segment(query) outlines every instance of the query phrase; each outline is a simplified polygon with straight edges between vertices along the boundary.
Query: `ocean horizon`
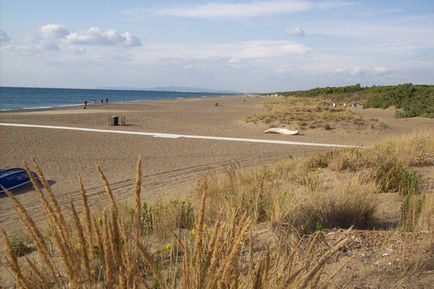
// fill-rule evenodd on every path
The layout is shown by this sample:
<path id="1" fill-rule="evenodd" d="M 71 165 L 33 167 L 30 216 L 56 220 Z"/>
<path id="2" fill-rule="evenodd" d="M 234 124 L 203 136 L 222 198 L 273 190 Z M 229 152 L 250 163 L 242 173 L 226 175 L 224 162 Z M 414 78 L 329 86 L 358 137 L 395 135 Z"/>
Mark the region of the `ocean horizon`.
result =
<path id="1" fill-rule="evenodd" d="M 105 103 L 107 98 L 109 103 L 119 103 L 139 101 L 179 99 L 213 96 L 234 95 L 230 93 L 212 92 L 189 92 L 169 91 L 147 90 L 132 90 L 110 89 L 84 89 L 62 88 L 43 88 L 21 87 L 0 87 L 0 111 L 20 110 L 31 109 L 46 109 L 59 107 L 80 106 L 86 101 L 90 104 L 94 103 L 98 104 Z"/>

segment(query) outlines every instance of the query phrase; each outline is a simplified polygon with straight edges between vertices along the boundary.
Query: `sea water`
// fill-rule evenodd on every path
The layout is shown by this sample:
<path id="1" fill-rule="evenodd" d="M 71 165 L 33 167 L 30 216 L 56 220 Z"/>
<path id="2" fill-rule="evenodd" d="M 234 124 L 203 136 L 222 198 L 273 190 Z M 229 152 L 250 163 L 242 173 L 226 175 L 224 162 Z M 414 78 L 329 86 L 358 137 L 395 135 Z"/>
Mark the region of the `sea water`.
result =
<path id="1" fill-rule="evenodd" d="M 15 87 L 0 87 L 0 111 L 23 109 L 33 109 L 83 105 L 86 100 L 90 105 L 94 101 L 100 105 L 102 100 L 105 104 L 107 99 L 109 103 L 115 102 L 118 103 L 126 102 L 152 100 L 177 99 L 211 96 L 218 96 L 222 93 L 198 92 L 155 91 L 145 90 L 116 90 L 94 89 L 75 89 L 53 88 L 37 88 Z"/>

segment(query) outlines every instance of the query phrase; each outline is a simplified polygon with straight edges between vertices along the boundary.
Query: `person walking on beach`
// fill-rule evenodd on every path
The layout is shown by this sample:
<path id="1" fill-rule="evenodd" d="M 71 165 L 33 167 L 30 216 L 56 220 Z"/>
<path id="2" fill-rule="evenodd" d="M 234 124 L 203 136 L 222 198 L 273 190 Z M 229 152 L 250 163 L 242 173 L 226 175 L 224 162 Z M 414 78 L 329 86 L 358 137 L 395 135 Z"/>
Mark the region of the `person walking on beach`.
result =
<path id="1" fill-rule="evenodd" d="M 108 104 L 108 100 L 109 101 L 107 97 L 105 101 L 106 101 L 106 104 Z"/>
<path id="2" fill-rule="evenodd" d="M 84 107 L 82 108 L 86 109 L 87 107 L 88 102 L 86 99 L 84 102 Z"/>
<path id="3" fill-rule="evenodd" d="M 105 103 L 104 102 L 103 98 L 102 100 L 101 98 L 101 104 Z"/>

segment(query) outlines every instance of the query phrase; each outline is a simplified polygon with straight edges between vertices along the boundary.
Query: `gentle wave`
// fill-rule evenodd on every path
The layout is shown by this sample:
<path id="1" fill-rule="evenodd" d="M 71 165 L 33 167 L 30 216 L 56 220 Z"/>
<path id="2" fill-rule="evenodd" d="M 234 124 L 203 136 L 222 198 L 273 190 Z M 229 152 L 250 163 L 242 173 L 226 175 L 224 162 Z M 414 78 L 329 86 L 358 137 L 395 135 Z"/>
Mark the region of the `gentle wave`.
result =
<path id="1" fill-rule="evenodd" d="M 122 103 L 158 100 L 183 99 L 210 96 L 222 96 L 221 93 L 182 92 L 170 91 L 151 91 L 129 90 L 72 89 L 42 88 L 6 87 L 0 87 L 0 111 L 39 109 L 45 109 L 83 105 L 86 100 L 89 105 L 107 103 L 106 99 L 111 103 Z"/>

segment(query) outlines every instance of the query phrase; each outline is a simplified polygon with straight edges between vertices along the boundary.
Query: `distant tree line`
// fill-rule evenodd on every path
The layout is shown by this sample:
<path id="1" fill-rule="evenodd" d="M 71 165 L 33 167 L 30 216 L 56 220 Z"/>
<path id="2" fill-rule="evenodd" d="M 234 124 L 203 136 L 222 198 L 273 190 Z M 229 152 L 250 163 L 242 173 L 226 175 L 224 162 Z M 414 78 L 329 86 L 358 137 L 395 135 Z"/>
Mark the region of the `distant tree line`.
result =
<path id="1" fill-rule="evenodd" d="M 434 118 L 434 85 L 414 85 L 409 83 L 392 86 L 381 86 L 363 87 L 359 84 L 339 87 L 332 87 L 316 88 L 302 91 L 280 92 L 279 95 L 290 96 L 313 97 L 325 97 L 336 100 L 354 100 L 364 102 L 364 108 L 386 108 L 394 106 L 398 109 L 397 114 L 398 117 L 411 117 L 420 116 Z"/>
<path id="2" fill-rule="evenodd" d="M 280 94 L 287 95 L 302 96 L 311 97 L 328 95 L 341 94 L 346 94 L 356 92 L 364 89 L 360 84 L 356 84 L 354 85 L 338 87 L 333 87 L 315 88 L 308 90 L 301 91 L 285 92 L 284 92 Z"/>

